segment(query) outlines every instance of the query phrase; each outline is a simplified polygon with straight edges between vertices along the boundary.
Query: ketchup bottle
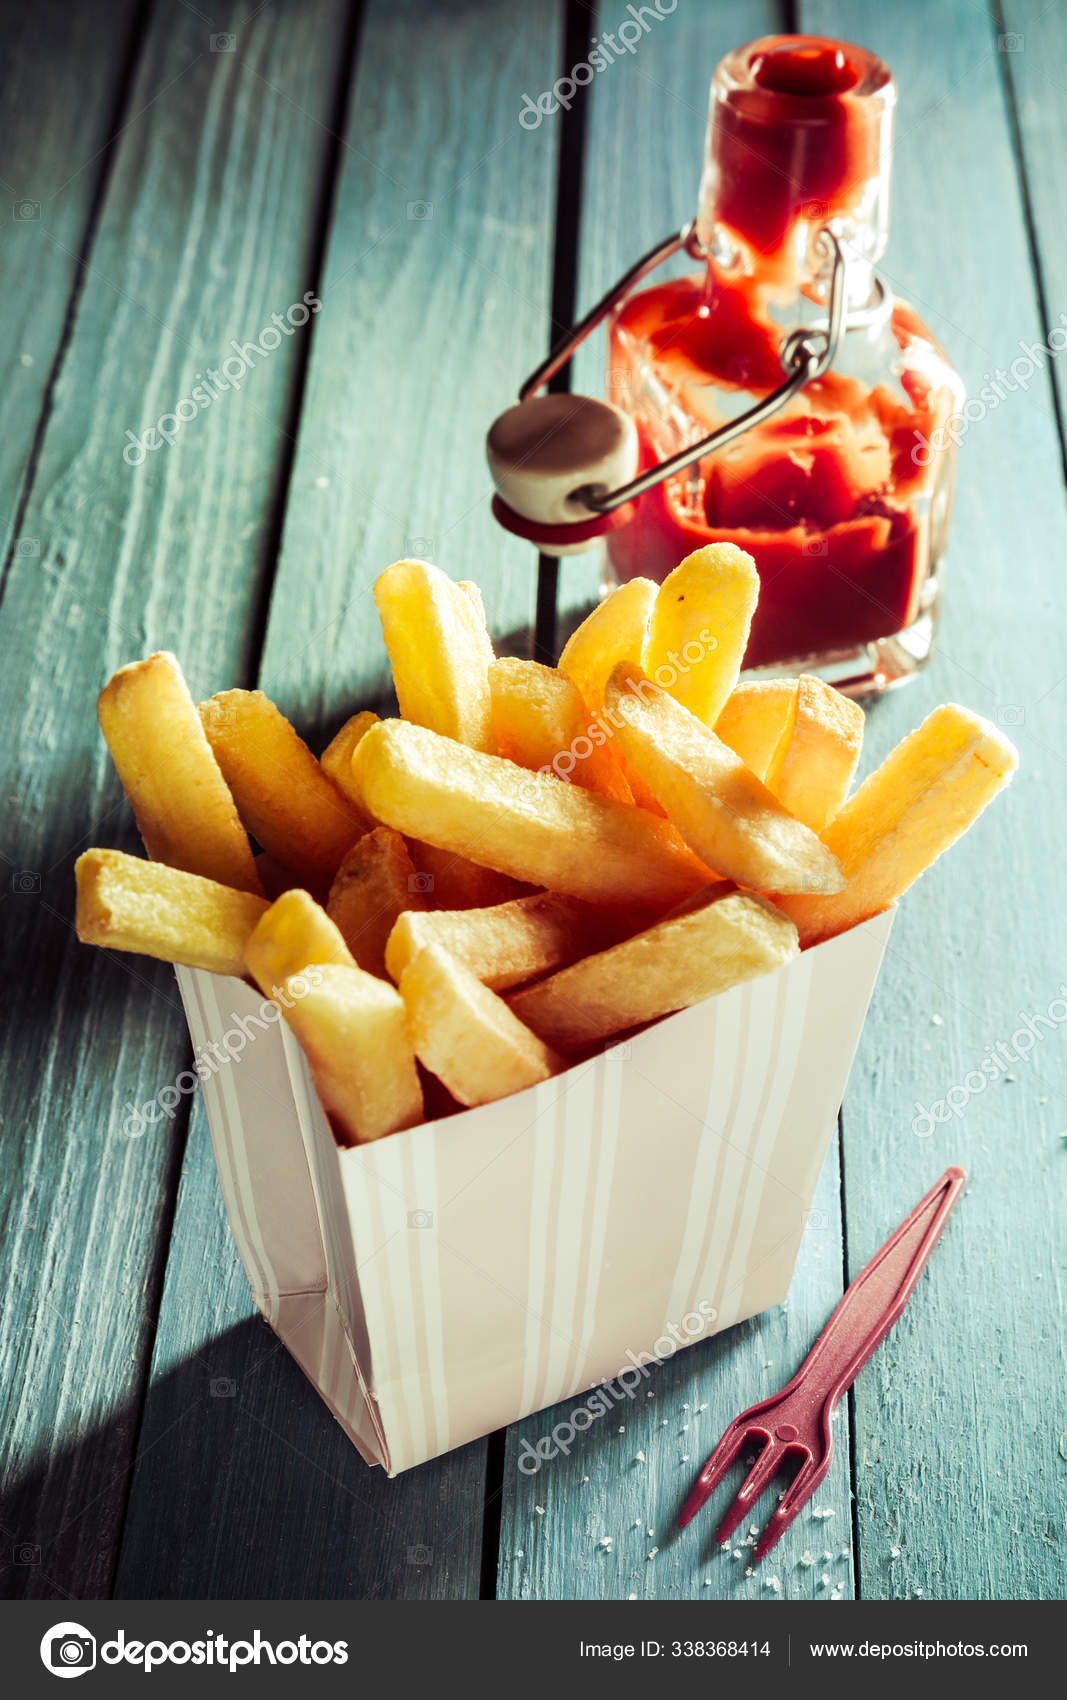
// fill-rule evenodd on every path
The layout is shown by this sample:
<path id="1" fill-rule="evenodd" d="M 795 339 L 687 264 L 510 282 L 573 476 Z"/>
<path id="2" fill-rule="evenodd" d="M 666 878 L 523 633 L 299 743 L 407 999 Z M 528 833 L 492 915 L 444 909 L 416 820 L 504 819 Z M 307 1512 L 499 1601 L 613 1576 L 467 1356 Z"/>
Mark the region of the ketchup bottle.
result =
<path id="1" fill-rule="evenodd" d="M 536 485 L 538 425 L 533 410 L 576 406 L 576 442 L 583 453 L 604 435 L 604 418 L 583 412 L 599 408 L 619 421 L 612 471 L 598 481 L 588 469 L 539 532 L 509 509 L 519 484 L 497 475 L 497 516 L 553 553 L 566 553 L 567 519 L 578 548 L 600 532 L 614 579 L 662 578 L 696 547 L 718 540 L 734 541 L 753 555 L 763 584 L 744 665 L 766 674 L 814 671 L 855 695 L 883 689 L 910 676 L 929 658 L 952 491 L 955 452 L 943 427 L 962 406 L 963 387 L 929 330 L 874 272 L 887 243 L 894 84 L 886 64 L 865 49 L 824 38 L 780 35 L 760 39 L 729 54 L 714 73 L 698 218 L 676 240 L 647 255 L 522 389 L 527 398 L 609 311 L 609 409 L 584 397 L 527 399 L 494 426 L 525 440 L 521 483 Z M 632 290 L 657 260 L 681 247 L 702 262 L 699 272 Z M 565 453 L 557 424 L 546 420 L 556 472 Z M 632 443 L 634 479 L 618 485 L 618 474 Z"/>

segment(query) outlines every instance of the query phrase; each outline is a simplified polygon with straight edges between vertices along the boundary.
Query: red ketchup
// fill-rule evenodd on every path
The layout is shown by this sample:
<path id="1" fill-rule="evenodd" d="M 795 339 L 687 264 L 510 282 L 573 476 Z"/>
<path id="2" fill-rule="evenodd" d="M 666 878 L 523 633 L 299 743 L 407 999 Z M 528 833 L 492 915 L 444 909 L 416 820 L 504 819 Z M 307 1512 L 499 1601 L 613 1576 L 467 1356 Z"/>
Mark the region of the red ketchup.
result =
<path id="1" fill-rule="evenodd" d="M 635 419 L 644 470 L 737 416 L 782 384 L 781 342 L 791 329 L 825 323 L 831 261 L 818 233 L 828 225 L 846 253 L 847 328 L 829 372 L 808 384 L 771 418 L 643 495 L 632 521 L 607 540 L 615 576 L 663 578 L 686 553 L 709 542 L 729 539 L 753 554 L 763 583 L 745 662 L 748 668 L 815 668 L 856 690 L 880 689 L 920 667 L 929 654 L 940 557 L 948 522 L 953 466 L 944 426 L 962 404 L 961 384 L 931 335 L 908 305 L 893 301 L 873 273 L 888 235 L 888 189 L 894 86 L 884 63 L 863 49 L 823 38 L 782 36 L 761 39 L 727 56 L 714 77 L 698 231 L 708 258 L 705 273 L 647 287 L 626 300 L 611 322 L 610 399 Z"/>

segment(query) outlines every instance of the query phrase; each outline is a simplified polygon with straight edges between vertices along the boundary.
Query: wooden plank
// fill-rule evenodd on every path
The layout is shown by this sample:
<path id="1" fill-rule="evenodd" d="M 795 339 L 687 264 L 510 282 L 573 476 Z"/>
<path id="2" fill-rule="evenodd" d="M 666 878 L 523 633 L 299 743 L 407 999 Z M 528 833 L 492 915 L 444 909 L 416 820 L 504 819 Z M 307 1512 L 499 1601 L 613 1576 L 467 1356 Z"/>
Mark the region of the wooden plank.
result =
<path id="1" fill-rule="evenodd" d="M 499 351 L 509 321 L 533 338 L 545 335 L 554 179 L 552 137 L 527 137 L 516 122 L 524 88 L 536 93 L 555 72 L 557 8 L 546 2 L 513 14 L 479 1 L 441 10 L 410 2 L 370 5 L 364 18 L 304 408 L 260 681 L 313 736 L 381 691 L 386 666 L 369 586 L 386 562 L 404 552 L 427 554 L 482 583 L 495 631 L 527 643 L 532 580 L 490 520 L 481 442 L 488 422 L 503 403 Z M 487 1446 L 481 1442 L 392 1481 L 364 1466 L 293 1363 L 250 1315 L 243 1281 L 235 1326 L 233 1293 L 225 1283 L 202 1294 L 198 1272 L 233 1259 L 209 1150 L 197 1129 L 179 1202 L 131 1517 L 118 1592 L 247 1597 L 478 1597 Z M 205 1359 L 213 1376 L 233 1377 L 240 1394 L 224 1410 L 205 1393 Z M 172 1429 L 190 1395 L 201 1415 Z M 171 1509 L 165 1532 L 157 1524 L 162 1495 Z"/>
<path id="2" fill-rule="evenodd" d="M 507 14 L 487 0 L 462 0 L 444 10 L 417 0 L 384 0 L 367 8 L 350 132 L 321 292 L 324 304 L 314 350 L 263 662 L 264 688 L 325 735 L 355 705 L 388 694 L 388 672 L 369 588 L 380 569 L 403 553 L 429 557 L 454 576 L 474 578 L 482 588 L 494 637 L 503 648 L 528 650 L 536 568 L 532 551 L 500 530 L 491 519 L 483 437 L 494 416 L 512 401 L 520 374 L 509 370 L 502 349 L 533 365 L 546 343 L 555 187 L 555 133 L 550 123 L 530 132 L 518 123 L 524 92 L 535 98 L 557 75 L 558 7 L 544 0 Z"/>
<path id="3" fill-rule="evenodd" d="M 113 959 L 77 946 L 72 930 L 72 860 L 88 841 L 132 843 L 133 833 L 95 723 L 94 694 L 115 665 L 162 645 L 184 657 L 194 693 L 249 676 L 260 590 L 272 563 L 272 504 L 286 453 L 285 425 L 300 353 L 295 336 L 252 367 L 241 393 L 222 393 L 138 468 L 123 461 L 126 427 L 138 432 L 192 393 L 198 371 L 226 356 L 230 337 L 252 339 L 308 287 L 342 24 L 342 6 L 325 0 L 300 9 L 268 8 L 242 33 L 238 53 L 211 53 L 206 22 L 187 8 L 159 8 L 151 21 L 44 437 L 23 528 L 40 541 L 40 556 L 14 558 L 0 611 L 7 836 L 4 910 L 9 1008 L 1 1039 L 7 1094 L 0 1248 L 4 1593 L 95 1596 L 108 1593 L 136 1435 L 184 1132 L 183 1119 L 135 1140 L 123 1135 L 124 1105 L 147 1102 L 184 1067 L 188 1041 L 171 974 L 159 965 Z M 216 4 L 214 34 L 242 11 Z M 15 1547 L 39 1548 L 38 1563 L 11 1563 Z"/>
<path id="4" fill-rule="evenodd" d="M 663 1365 L 629 1412 L 593 1425 L 568 1458 L 557 1458 L 532 1478 L 517 1470 L 522 1440 L 536 1441 L 565 1416 L 567 1407 L 533 1416 L 508 1432 L 498 1590 L 506 1598 L 824 1598 L 851 1593 L 848 1436 L 842 1424 L 833 1471 L 815 1504 L 833 1515 L 821 1520 L 806 1511 L 764 1571 L 778 1580 L 777 1594 L 760 1574 L 745 1576 L 750 1552 L 740 1531 L 737 1558 L 713 1556 L 714 1513 L 728 1502 L 725 1486 L 705 1515 L 681 1536 L 673 1526 L 694 1474 L 736 1412 L 788 1380 L 840 1294 L 843 1253 L 836 1149 L 828 1160 L 787 1307 L 747 1322 Z M 709 12 L 680 8 L 647 32 L 635 52 L 601 73 L 593 84 L 581 248 L 581 303 L 589 303 L 645 248 L 693 214 L 701 163 L 710 76 L 719 58 L 730 46 L 782 26 L 775 8 L 730 3 Z M 560 584 L 565 613 L 573 614 L 595 598 L 598 566 L 590 556 L 565 562 Z M 603 343 L 581 353 L 574 387 L 603 394 Z M 607 7 L 597 26 L 602 33 L 626 9 Z M 610 1551 L 598 1544 L 606 1534 L 614 1540 Z M 806 1551 L 819 1562 L 800 1564 Z M 635 136 L 656 139 L 638 147 Z"/>
<path id="5" fill-rule="evenodd" d="M 955 698 L 999 721 L 1019 743 L 1022 766 L 1009 794 L 903 903 L 843 1114 L 849 1263 L 853 1273 L 949 1161 L 967 1167 L 971 1183 L 907 1315 L 857 1384 L 854 1412 L 862 1592 L 866 1597 L 1023 1598 L 1062 1597 L 1065 1476 L 1062 1448 L 1063 1328 L 1057 1292 L 1063 1269 L 1066 1170 L 1061 1140 L 1064 1029 L 1046 1024 L 1029 1060 L 1021 1060 L 924 1139 L 918 1112 L 966 1081 L 997 1041 L 1010 1044 L 1023 1015 L 1045 1016 L 1065 977 L 1052 870 L 1059 867 L 1065 828 L 1064 608 L 1053 568 L 1065 548 L 1060 452 L 1047 382 L 1012 395 L 969 427 L 962 445 L 948 585 L 937 656 L 920 682 L 879 704 L 869 719 L 868 762 L 877 759 L 937 701 Z M 888 57 L 901 87 L 892 238 L 885 271 L 894 289 L 919 307 L 959 365 L 972 395 L 997 366 L 1009 367 L 1021 343 L 1041 338 L 993 23 L 978 3 L 899 7 L 821 2 L 801 7 L 804 27 L 857 39 Z"/>
<path id="6" fill-rule="evenodd" d="M 1063 96 L 1067 81 L 1067 30 L 1061 8 L 1048 6 L 1045 0 L 1009 0 L 1001 7 L 1003 28 L 998 36 L 998 64 L 1004 77 L 1020 150 L 1032 239 L 1035 244 L 1044 333 L 1054 330 L 1061 345 L 1067 310 L 1067 234 L 1064 217 L 1064 194 L 1060 163 L 1067 155 L 1067 117 Z M 1032 380 L 1039 390 L 1050 376 L 1058 398 L 1060 436 L 1064 439 L 1067 414 L 1067 372 L 1063 369 L 1062 345 L 1054 359 L 1040 355 L 1041 372 Z"/>
<path id="7" fill-rule="evenodd" d="M 108 164 L 111 141 L 139 21 L 134 0 L 93 0 L 72 10 L 60 0 L 43 0 L 36 7 L 4 6 L 5 65 L 0 100 L 0 220 L 3 262 L 0 272 L 0 304 L 6 333 L 0 355 L 0 560 L 6 561 L 24 496 L 24 485 L 72 297 L 80 282 L 79 256 L 89 235 L 94 207 Z M 22 547 L 31 551 L 37 540 L 27 537 Z"/>

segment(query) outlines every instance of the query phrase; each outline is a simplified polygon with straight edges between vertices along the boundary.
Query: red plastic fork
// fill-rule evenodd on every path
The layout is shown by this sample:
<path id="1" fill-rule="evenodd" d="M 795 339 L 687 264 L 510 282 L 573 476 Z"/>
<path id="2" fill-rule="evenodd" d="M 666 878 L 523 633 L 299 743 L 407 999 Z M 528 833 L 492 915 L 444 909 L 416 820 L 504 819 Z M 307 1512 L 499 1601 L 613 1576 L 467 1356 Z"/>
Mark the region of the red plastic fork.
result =
<path id="1" fill-rule="evenodd" d="M 730 1424 L 702 1470 L 679 1517 L 679 1527 L 685 1527 L 705 1503 L 745 1446 L 757 1442 L 763 1449 L 718 1527 L 716 1539 L 724 1545 L 786 1460 L 800 1460 L 800 1468 L 760 1536 L 753 1556 L 759 1560 L 770 1551 L 826 1476 L 832 1457 L 831 1417 L 839 1401 L 900 1316 L 967 1179 L 962 1168 L 950 1167 L 851 1283 L 797 1374 L 782 1390 L 743 1412 Z"/>

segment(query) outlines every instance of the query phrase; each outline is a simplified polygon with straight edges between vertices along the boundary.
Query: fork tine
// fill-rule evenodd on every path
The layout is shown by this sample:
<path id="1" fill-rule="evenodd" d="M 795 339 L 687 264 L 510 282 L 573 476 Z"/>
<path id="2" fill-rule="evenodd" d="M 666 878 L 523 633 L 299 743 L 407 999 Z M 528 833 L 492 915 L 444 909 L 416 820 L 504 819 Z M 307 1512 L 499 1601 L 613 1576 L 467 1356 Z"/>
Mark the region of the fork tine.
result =
<path id="1" fill-rule="evenodd" d="M 721 1544 L 725 1543 L 750 1510 L 752 1506 L 777 1472 L 784 1458 L 783 1449 L 768 1437 L 767 1445 L 760 1454 L 723 1517 L 716 1534 L 717 1541 Z"/>
<path id="2" fill-rule="evenodd" d="M 811 1497 L 826 1474 L 829 1466 L 829 1455 L 816 1465 L 813 1458 L 808 1456 L 768 1521 L 756 1545 L 754 1556 L 757 1560 L 761 1559 L 770 1551 L 785 1532 Z"/>
<path id="3" fill-rule="evenodd" d="M 738 1418 L 727 1429 L 702 1469 L 693 1487 L 678 1518 L 678 1528 L 684 1528 L 704 1505 L 736 1458 L 749 1436 L 749 1431 Z"/>

